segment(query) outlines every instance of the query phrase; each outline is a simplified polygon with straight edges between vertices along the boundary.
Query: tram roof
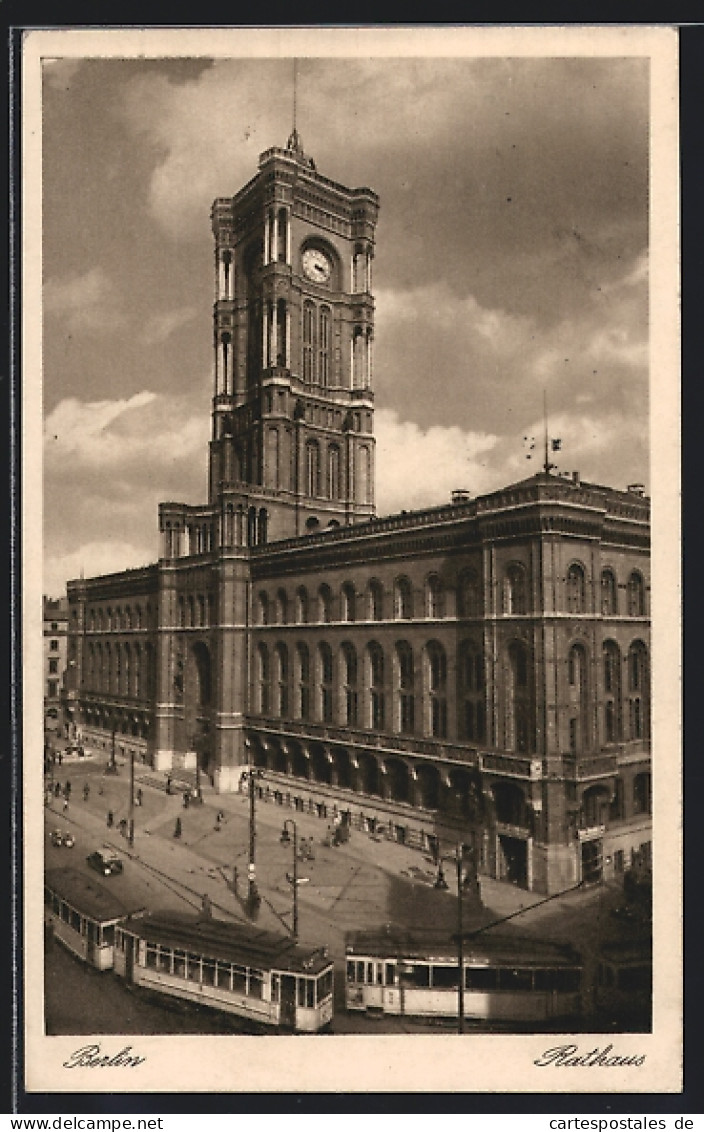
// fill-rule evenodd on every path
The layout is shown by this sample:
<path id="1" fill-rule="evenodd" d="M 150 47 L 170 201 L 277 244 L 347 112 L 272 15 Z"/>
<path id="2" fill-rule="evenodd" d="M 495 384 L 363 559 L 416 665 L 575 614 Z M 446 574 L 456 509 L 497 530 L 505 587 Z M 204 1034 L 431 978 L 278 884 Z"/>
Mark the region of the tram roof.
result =
<path id="1" fill-rule="evenodd" d="M 458 951 L 457 936 L 432 930 L 408 932 L 399 929 L 391 928 L 387 930 L 348 932 L 345 938 L 346 950 L 349 955 L 386 957 L 411 960 L 457 962 Z M 484 935 L 473 939 L 465 932 L 463 947 L 465 962 L 470 961 L 495 965 L 572 966 L 582 963 L 579 954 L 571 945 L 524 936 Z"/>
<path id="2" fill-rule="evenodd" d="M 148 942 L 177 948 L 199 954 L 206 958 L 215 959 L 263 969 L 271 967 L 315 976 L 332 964 L 324 947 L 308 947 L 296 943 L 290 938 L 260 929 L 248 924 L 224 921 L 201 915 L 153 913 L 124 925 L 126 929 Z"/>
<path id="3" fill-rule="evenodd" d="M 58 896 L 70 904 L 77 911 L 100 923 L 110 923 L 142 911 L 143 905 L 133 901 L 126 902 L 90 876 L 74 868 L 66 867 L 48 870 L 45 876 L 45 884 Z"/>

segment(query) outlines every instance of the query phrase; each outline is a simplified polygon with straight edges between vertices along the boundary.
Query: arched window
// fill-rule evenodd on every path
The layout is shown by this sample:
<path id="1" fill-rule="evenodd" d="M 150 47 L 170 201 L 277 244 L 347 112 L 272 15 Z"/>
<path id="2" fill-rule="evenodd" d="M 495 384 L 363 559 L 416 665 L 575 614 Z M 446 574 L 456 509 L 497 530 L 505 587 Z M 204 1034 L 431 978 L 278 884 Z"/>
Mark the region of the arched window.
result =
<path id="1" fill-rule="evenodd" d="M 394 615 L 396 619 L 402 619 L 406 620 L 411 619 L 413 615 L 412 602 L 412 588 L 409 579 L 405 576 L 398 577 L 394 584 Z"/>
<path id="2" fill-rule="evenodd" d="M 643 641 L 636 641 L 631 644 L 628 655 L 628 683 L 629 705 L 630 739 L 643 739 L 649 736 L 649 678 L 647 649 Z"/>
<path id="3" fill-rule="evenodd" d="M 610 640 L 603 643 L 603 682 L 605 733 L 605 743 L 611 743 L 619 741 L 622 737 L 621 688 L 621 655 L 620 650 L 616 642 Z"/>
<path id="4" fill-rule="evenodd" d="M 298 718 L 304 721 L 310 719 L 310 662 L 308 646 L 300 641 L 296 647 L 296 679 L 298 695 Z"/>
<path id="5" fill-rule="evenodd" d="M 461 738 L 478 742 L 484 741 L 486 729 L 484 695 L 484 660 L 481 648 L 471 641 L 463 641 L 460 645 L 458 659 L 458 693 L 459 731 Z"/>
<path id="6" fill-rule="evenodd" d="M 618 612 L 618 595 L 616 579 L 612 570 L 608 569 L 603 569 L 601 576 L 601 610 L 602 616 L 615 616 Z"/>
<path id="7" fill-rule="evenodd" d="M 345 582 L 342 587 L 342 620 L 349 622 L 354 622 L 356 618 L 356 597 L 354 585 L 350 582 Z"/>
<path id="8" fill-rule="evenodd" d="M 447 661 L 445 651 L 438 641 L 430 641 L 426 648 L 428 703 L 429 710 L 428 715 L 429 732 L 432 737 L 443 739 L 447 738 Z"/>
<path id="9" fill-rule="evenodd" d="M 437 574 L 430 574 L 426 581 L 426 616 L 432 619 L 436 619 L 444 617 L 444 591 L 442 583 Z"/>
<path id="10" fill-rule="evenodd" d="M 296 620 L 298 624 L 307 624 L 309 619 L 309 606 L 308 595 L 306 587 L 302 586 L 298 588 L 296 595 Z"/>
<path id="11" fill-rule="evenodd" d="M 194 627 L 195 623 L 195 607 L 193 595 L 188 595 L 187 601 L 188 615 L 187 623 L 189 627 Z"/>
<path id="12" fill-rule="evenodd" d="M 639 572 L 633 571 L 630 575 L 628 581 L 627 593 L 628 597 L 628 615 L 634 617 L 641 617 L 645 615 L 645 598 L 643 577 Z"/>
<path id="13" fill-rule="evenodd" d="M 380 581 L 376 579 L 371 579 L 368 588 L 368 611 L 369 619 L 373 621 L 378 621 L 382 620 L 383 614 L 383 587 Z"/>
<path id="14" fill-rule="evenodd" d="M 320 495 L 320 454 L 318 442 L 313 440 L 306 443 L 306 481 L 307 493 L 309 496 L 316 497 Z"/>
<path id="15" fill-rule="evenodd" d="M 204 595 L 199 594 L 197 599 L 198 605 L 198 625 L 202 627 L 206 625 L 206 617 L 205 610 L 206 608 Z"/>
<path id="16" fill-rule="evenodd" d="M 368 646 L 370 709 L 370 728 L 375 731 L 383 731 L 385 727 L 385 674 L 384 653 L 379 643 L 371 642 Z"/>
<path id="17" fill-rule="evenodd" d="M 318 644 L 319 679 L 320 701 L 320 717 L 323 723 L 331 723 L 333 719 L 333 661 L 331 648 L 325 641 Z"/>
<path id="18" fill-rule="evenodd" d="M 343 642 L 341 649 L 342 661 L 343 711 L 345 724 L 351 726 L 357 726 L 358 720 L 358 692 L 357 655 L 354 646 L 349 642 Z"/>
<path id="19" fill-rule="evenodd" d="M 588 709 L 587 696 L 587 654 L 583 645 L 575 644 L 570 648 L 568 656 L 568 712 L 569 748 L 572 753 L 578 754 L 589 749 Z"/>
<path id="20" fill-rule="evenodd" d="M 327 488 L 327 494 L 329 498 L 335 500 L 340 498 L 340 448 L 336 445 L 330 445 L 328 449 Z"/>
<path id="21" fill-rule="evenodd" d="M 269 599 L 268 595 L 265 591 L 261 591 L 258 595 L 258 624 L 265 626 L 269 624 Z"/>
<path id="22" fill-rule="evenodd" d="M 286 645 L 282 643 L 277 643 L 275 651 L 275 675 L 277 695 L 277 713 L 279 717 L 284 718 L 288 717 L 289 705 L 288 684 L 289 680 L 288 659 L 288 651 Z"/>
<path id="23" fill-rule="evenodd" d="M 178 599 L 178 623 L 179 627 L 184 628 L 186 624 L 186 614 L 184 597 L 181 595 Z"/>
<path id="24" fill-rule="evenodd" d="M 577 563 L 572 563 L 568 569 L 566 582 L 567 608 L 569 613 L 581 614 L 586 611 L 586 590 L 585 573 L 583 567 Z"/>
<path id="25" fill-rule="evenodd" d="M 331 617 L 331 611 L 332 597 L 330 587 L 324 583 L 319 587 L 318 596 L 318 621 L 325 624 L 330 623 Z"/>
<path id="26" fill-rule="evenodd" d="M 509 669 L 507 685 L 506 739 L 508 749 L 523 753 L 534 750 L 534 735 L 532 707 L 532 675 L 527 646 L 523 642 L 513 641 L 509 648 Z"/>
<path id="27" fill-rule="evenodd" d="M 140 605 L 136 605 L 136 628 L 140 630 L 143 626 L 142 613 L 142 609 Z"/>
<path id="28" fill-rule="evenodd" d="M 313 381 L 314 377 L 314 343 L 315 309 L 314 304 L 310 302 L 305 302 L 303 312 L 303 380 L 309 383 Z"/>
<path id="29" fill-rule="evenodd" d="M 458 615 L 463 618 L 473 618 L 481 615 L 481 597 L 477 571 L 471 568 L 466 568 L 461 573 L 458 579 L 457 593 L 458 597 Z"/>
<path id="30" fill-rule="evenodd" d="M 414 666 L 413 653 L 411 646 L 407 641 L 399 641 L 396 645 L 397 698 L 398 706 L 397 722 L 399 733 L 404 734 L 413 734 L 415 726 Z"/>
<path id="31" fill-rule="evenodd" d="M 286 591 L 281 588 L 277 591 L 276 602 L 276 609 L 277 623 L 280 625 L 286 625 L 288 622 L 288 599 Z"/>
<path id="32" fill-rule="evenodd" d="M 525 567 L 519 563 L 511 563 L 507 569 L 504 581 L 504 613 L 511 615 L 522 615 L 527 613 L 527 584 Z"/>
<path id="33" fill-rule="evenodd" d="M 330 383 L 330 341 L 331 313 L 329 307 L 323 306 L 320 311 L 319 326 L 318 380 L 322 386 L 328 386 Z"/>
<path id="34" fill-rule="evenodd" d="M 257 649 L 257 677 L 258 699 L 257 709 L 259 714 L 268 716 L 270 703 L 269 699 L 270 677 L 269 656 L 266 644 L 259 642 Z"/>
<path id="35" fill-rule="evenodd" d="M 633 810 L 634 814 L 651 813 L 652 807 L 651 782 L 651 775 L 647 772 L 643 772 L 634 776 L 633 783 Z"/>
<path id="36" fill-rule="evenodd" d="M 140 699 L 143 691 L 142 682 L 142 657 L 140 645 L 136 644 L 134 652 L 134 675 L 133 680 L 134 694 L 135 698 Z"/>

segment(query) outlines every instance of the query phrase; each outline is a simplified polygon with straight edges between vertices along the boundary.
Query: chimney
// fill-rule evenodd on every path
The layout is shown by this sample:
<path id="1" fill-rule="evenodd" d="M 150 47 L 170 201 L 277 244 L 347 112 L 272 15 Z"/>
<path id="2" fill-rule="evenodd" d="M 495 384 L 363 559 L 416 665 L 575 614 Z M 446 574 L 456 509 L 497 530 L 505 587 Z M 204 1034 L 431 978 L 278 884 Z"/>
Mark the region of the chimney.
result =
<path id="1" fill-rule="evenodd" d="M 627 486 L 627 491 L 640 497 L 643 497 L 645 493 L 645 489 L 644 484 L 639 483 L 635 483 Z"/>
<path id="2" fill-rule="evenodd" d="M 572 481 L 575 486 L 580 486 L 580 474 L 578 470 L 574 470 L 572 473 Z"/>
<path id="3" fill-rule="evenodd" d="M 458 504 L 469 501 L 471 498 L 471 493 L 465 489 L 457 489 L 452 491 L 451 496 L 451 500 L 452 504 Z"/>

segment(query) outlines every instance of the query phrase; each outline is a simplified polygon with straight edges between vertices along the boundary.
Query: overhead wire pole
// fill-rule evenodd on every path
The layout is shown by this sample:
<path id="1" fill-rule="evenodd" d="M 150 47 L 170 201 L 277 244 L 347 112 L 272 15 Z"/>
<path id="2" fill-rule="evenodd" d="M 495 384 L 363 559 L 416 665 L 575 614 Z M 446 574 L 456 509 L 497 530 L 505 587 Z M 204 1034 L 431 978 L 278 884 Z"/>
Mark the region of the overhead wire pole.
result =
<path id="1" fill-rule="evenodd" d="M 456 849 L 457 897 L 458 951 L 458 1034 L 464 1034 L 464 950 L 463 927 L 462 886 L 462 851 L 459 844 Z"/>

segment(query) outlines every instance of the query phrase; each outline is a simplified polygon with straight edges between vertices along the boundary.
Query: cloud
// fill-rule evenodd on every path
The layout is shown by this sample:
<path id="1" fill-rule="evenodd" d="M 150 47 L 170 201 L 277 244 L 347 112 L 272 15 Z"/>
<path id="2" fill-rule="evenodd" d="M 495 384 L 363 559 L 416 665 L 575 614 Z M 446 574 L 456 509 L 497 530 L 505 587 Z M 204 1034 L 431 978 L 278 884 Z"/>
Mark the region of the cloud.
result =
<path id="1" fill-rule="evenodd" d="M 448 502 L 454 489 L 469 489 L 476 495 L 487 489 L 492 481 L 492 475 L 486 463 L 499 438 L 493 435 L 464 431 L 460 428 L 435 426 L 425 430 L 413 422 L 401 420 L 395 411 L 381 410 L 376 414 L 377 511 L 380 515 L 407 509 L 422 508 Z"/>
<path id="2" fill-rule="evenodd" d="M 96 330 L 107 331 L 120 328 L 124 323 L 124 317 L 117 303 L 114 287 L 102 267 L 97 266 L 85 272 L 62 279 L 48 279 L 43 289 L 43 304 L 45 314 L 60 316 L 64 325 L 72 330 Z"/>
<path id="3" fill-rule="evenodd" d="M 150 317 L 144 327 L 139 337 L 141 343 L 148 346 L 161 344 L 167 340 L 174 332 L 194 319 L 200 313 L 193 304 L 157 314 Z"/>

